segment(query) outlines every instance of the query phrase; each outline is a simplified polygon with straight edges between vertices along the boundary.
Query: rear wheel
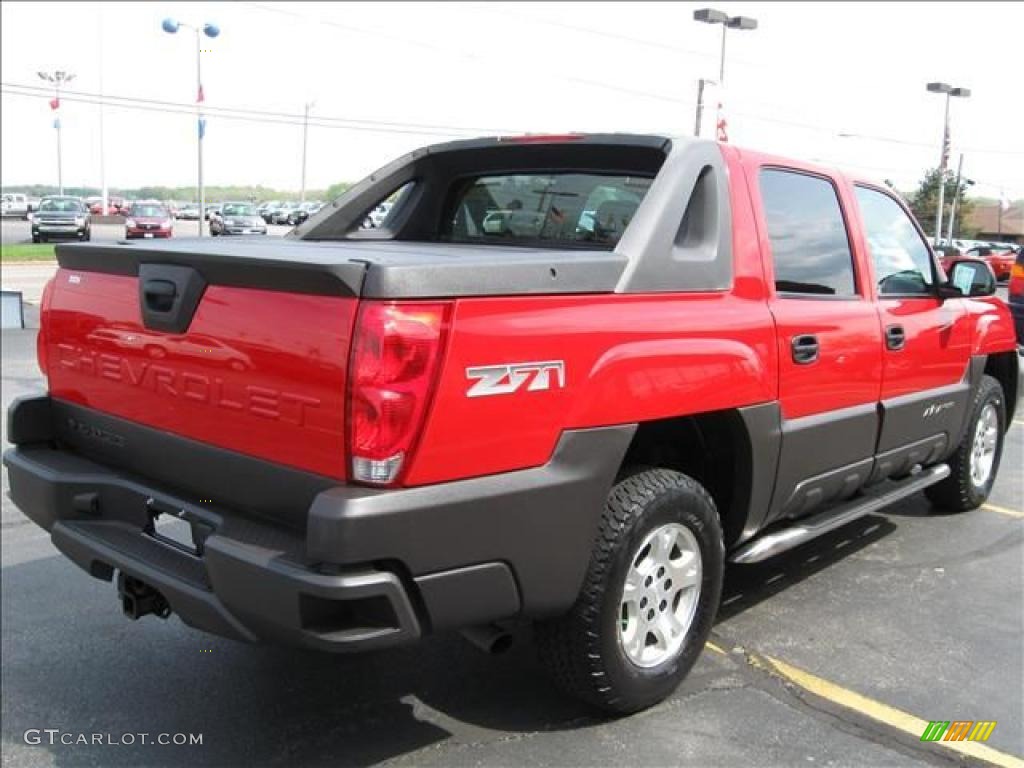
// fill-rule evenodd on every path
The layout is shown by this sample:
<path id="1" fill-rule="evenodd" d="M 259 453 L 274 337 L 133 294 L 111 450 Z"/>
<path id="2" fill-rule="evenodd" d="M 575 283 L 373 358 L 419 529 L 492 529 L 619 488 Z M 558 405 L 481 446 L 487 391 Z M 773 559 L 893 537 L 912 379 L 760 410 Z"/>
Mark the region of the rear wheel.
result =
<path id="1" fill-rule="evenodd" d="M 950 511 L 961 512 L 976 508 L 986 501 L 992 489 L 1000 462 L 1006 415 L 1002 387 L 995 378 L 985 375 L 971 404 L 967 426 L 960 444 L 948 461 L 951 471 L 946 479 L 926 489 L 925 494 L 936 507 Z"/>
<path id="2" fill-rule="evenodd" d="M 679 472 L 652 468 L 625 478 L 612 489 L 605 507 L 585 581 L 574 606 L 565 616 L 537 624 L 538 650 L 562 690 L 610 713 L 630 713 L 652 706 L 672 693 L 699 657 L 712 625 L 721 594 L 724 554 L 721 529 L 715 504 L 700 484 Z"/>

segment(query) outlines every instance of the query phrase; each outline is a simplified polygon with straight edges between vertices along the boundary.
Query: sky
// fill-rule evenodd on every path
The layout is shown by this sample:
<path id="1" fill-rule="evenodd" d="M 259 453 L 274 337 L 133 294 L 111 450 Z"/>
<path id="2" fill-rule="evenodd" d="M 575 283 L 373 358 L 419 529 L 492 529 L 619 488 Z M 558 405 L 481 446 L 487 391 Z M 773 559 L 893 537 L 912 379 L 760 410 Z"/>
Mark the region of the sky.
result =
<path id="1" fill-rule="evenodd" d="M 109 186 L 188 185 L 196 182 L 196 61 L 194 33 L 184 27 L 174 36 L 160 30 L 167 16 L 194 25 L 215 22 L 222 34 L 202 41 L 203 86 L 209 112 L 204 150 L 206 184 L 257 184 L 294 191 L 300 187 L 304 104 L 311 103 L 306 186 L 319 189 L 340 181 L 355 181 L 414 147 L 454 138 L 526 132 L 611 131 L 691 135 L 699 78 L 717 78 L 722 27 L 694 22 L 691 14 L 704 3 L 200 3 L 56 3 L 2 2 L 2 93 L 0 105 L 0 184 L 57 183 L 56 138 L 49 101 L 36 72 L 64 69 L 76 75 L 61 106 L 64 185 L 99 186 L 103 169 Z M 756 31 L 728 31 L 723 99 L 732 144 L 844 169 L 909 191 L 940 156 L 944 97 L 925 91 L 927 81 L 940 81 L 972 89 L 971 98 L 951 100 L 952 164 L 964 153 L 964 175 L 976 181 L 973 195 L 1024 198 L 1024 69 L 1019 55 L 1024 3 L 777 3 L 723 2 L 713 8 L 758 19 Z M 148 100 L 131 109 L 118 97 Z"/>

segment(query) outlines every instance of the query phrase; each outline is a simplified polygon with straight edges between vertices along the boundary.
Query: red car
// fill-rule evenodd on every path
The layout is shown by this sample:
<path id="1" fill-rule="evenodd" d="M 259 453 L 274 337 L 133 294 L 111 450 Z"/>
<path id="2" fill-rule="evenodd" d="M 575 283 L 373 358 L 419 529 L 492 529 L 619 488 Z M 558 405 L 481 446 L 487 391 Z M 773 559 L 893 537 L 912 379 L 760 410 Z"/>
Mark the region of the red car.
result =
<path id="1" fill-rule="evenodd" d="M 120 209 L 108 201 L 108 203 L 105 212 L 101 201 L 99 202 L 95 202 L 91 204 L 89 209 L 91 214 L 96 215 L 101 215 L 114 216 L 120 214 Z"/>
<path id="2" fill-rule="evenodd" d="M 987 246 L 980 246 L 967 250 L 966 257 L 982 259 L 988 263 L 999 281 L 1005 281 L 1009 280 L 1016 256 L 1014 250 Z"/>
<path id="3" fill-rule="evenodd" d="M 173 218 L 167 208 L 160 203 L 134 203 L 127 215 L 125 223 L 126 233 L 126 238 L 130 239 L 141 238 L 170 238 L 173 233 Z"/>
<path id="4" fill-rule="evenodd" d="M 983 505 L 992 490 L 1017 401 L 1019 369 L 1012 320 L 985 262 L 959 261 L 946 280 L 909 208 L 886 187 L 815 166 L 706 140 L 652 136 L 570 134 L 451 142 L 413 153 L 387 166 L 284 239 L 197 238 L 175 244 L 58 246 L 59 268 L 42 293 L 37 354 L 48 392 L 15 401 L 7 417 L 9 497 L 88 575 L 116 582 L 122 610 L 129 618 L 179 616 L 191 627 L 243 641 L 263 640 L 335 652 L 377 649 L 456 629 L 492 651 L 511 642 L 510 623 L 534 622 L 538 648 L 563 690 L 620 715 L 650 706 L 669 695 L 703 653 L 721 599 L 726 565 L 757 563 L 923 491 L 936 509 L 963 513 Z M 65 569 L 31 595 L 88 614 Z M 383 227 L 361 230 L 368 211 L 403 188 Z M 946 536 L 949 520 L 937 519 L 932 536 Z M 95 638 L 123 649 L 123 634 Z M 853 557 L 843 567 L 874 567 Z"/>

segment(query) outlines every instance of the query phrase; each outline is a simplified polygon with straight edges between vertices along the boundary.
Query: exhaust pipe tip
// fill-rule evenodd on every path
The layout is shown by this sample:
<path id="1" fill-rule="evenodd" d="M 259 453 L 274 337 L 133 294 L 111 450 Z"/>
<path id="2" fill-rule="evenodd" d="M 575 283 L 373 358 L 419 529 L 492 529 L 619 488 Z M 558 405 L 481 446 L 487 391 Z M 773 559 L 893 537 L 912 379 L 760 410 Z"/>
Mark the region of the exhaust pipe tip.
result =
<path id="1" fill-rule="evenodd" d="M 511 632 L 495 624 L 470 627 L 460 631 L 463 637 L 472 644 L 486 653 L 493 655 L 503 654 L 511 648 L 514 642 L 514 638 Z"/>

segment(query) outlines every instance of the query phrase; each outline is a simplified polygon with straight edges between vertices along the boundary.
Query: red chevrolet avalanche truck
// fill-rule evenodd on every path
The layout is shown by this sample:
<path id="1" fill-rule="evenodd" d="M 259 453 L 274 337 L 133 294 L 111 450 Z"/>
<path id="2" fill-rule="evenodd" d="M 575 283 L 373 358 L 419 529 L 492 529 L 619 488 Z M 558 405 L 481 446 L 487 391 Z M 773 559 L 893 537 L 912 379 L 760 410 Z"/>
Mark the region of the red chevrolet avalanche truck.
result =
<path id="1" fill-rule="evenodd" d="M 611 712 L 637 711 L 669 695 L 700 655 L 718 609 L 725 563 L 756 563 L 921 490 L 937 508 L 962 512 L 981 505 L 991 491 L 1019 386 L 1012 320 L 983 262 L 962 260 L 945 277 L 907 207 L 884 187 L 798 162 L 699 140 L 619 135 L 567 135 L 475 140 L 428 147 L 380 169 L 285 238 L 58 246 L 59 270 L 44 292 L 37 354 L 49 392 L 14 404 L 9 413 L 7 464 L 14 503 L 51 534 L 55 546 L 94 577 L 113 580 L 128 616 L 178 614 L 187 625 L 239 640 L 290 643 L 334 652 L 381 648 L 451 629 L 494 644 L 514 622 L 534 621 L 539 650 L 563 689 Z M 360 226 L 382 200 L 395 200 L 381 227 Z"/>

